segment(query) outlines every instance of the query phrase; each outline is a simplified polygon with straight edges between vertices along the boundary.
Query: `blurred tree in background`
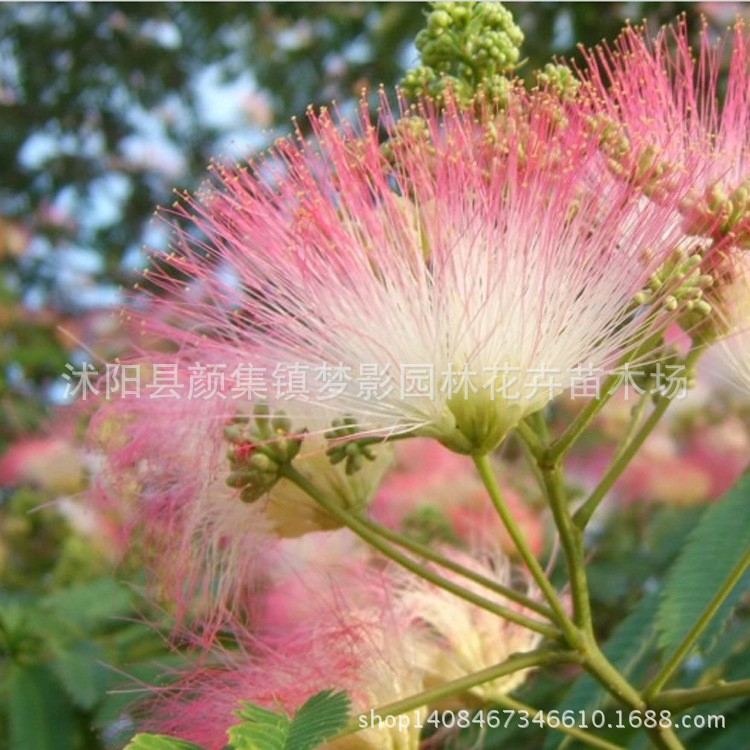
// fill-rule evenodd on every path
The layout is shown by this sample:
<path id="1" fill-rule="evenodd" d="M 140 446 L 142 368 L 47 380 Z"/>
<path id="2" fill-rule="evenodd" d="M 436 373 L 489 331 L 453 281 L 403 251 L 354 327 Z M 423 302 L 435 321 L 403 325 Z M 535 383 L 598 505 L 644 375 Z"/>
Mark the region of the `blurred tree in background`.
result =
<path id="1" fill-rule="evenodd" d="M 211 158 L 246 158 L 290 130 L 290 117 L 335 99 L 345 109 L 365 87 L 394 86 L 417 58 L 413 39 L 424 22 L 424 3 L 221 3 L 0 3 L 0 135 L 4 166 L 0 198 L 0 454 L 26 440 L 26 450 L 0 464 L 0 534 L 0 736 L 9 723 L 13 750 L 101 748 L 104 735 L 99 729 L 115 719 L 123 697 L 103 699 L 115 678 L 102 664 L 127 664 L 127 673 L 147 676 L 146 659 L 156 653 L 167 663 L 162 641 L 129 620 L 140 606 L 134 593 L 115 588 L 107 554 L 94 548 L 74 522 L 50 509 L 29 516 L 28 510 L 77 491 L 77 485 L 55 483 L 54 460 L 70 469 L 71 460 L 44 422 L 50 406 L 62 400 L 64 364 L 115 354 L 123 347 L 112 311 L 148 261 L 143 248 L 166 249 L 168 234 L 153 218 L 154 207 L 171 201 L 173 188 L 196 189 Z M 577 44 L 592 45 L 615 37 L 627 18 L 656 26 L 685 11 L 696 31 L 701 10 L 717 33 L 739 12 L 736 3 L 707 7 L 677 3 L 511 3 L 509 5 L 525 34 L 523 76 L 548 62 L 551 56 L 574 57 Z M 40 700 L 47 705 L 47 724 L 32 709 Z M 36 475 L 23 461 L 38 451 Z M 46 429 L 47 441 L 30 442 L 29 435 Z M 112 613 L 123 617 L 118 626 L 111 623 Z"/>

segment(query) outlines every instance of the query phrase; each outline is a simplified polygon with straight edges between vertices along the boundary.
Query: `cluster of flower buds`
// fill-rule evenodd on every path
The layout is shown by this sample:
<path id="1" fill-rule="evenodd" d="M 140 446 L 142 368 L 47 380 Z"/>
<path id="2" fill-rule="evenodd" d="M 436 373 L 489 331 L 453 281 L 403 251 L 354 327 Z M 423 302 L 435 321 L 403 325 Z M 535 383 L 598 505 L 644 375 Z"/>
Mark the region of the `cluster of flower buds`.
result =
<path id="1" fill-rule="evenodd" d="M 636 186 L 652 200 L 663 203 L 668 202 L 670 197 L 678 193 L 679 180 L 676 166 L 665 158 L 663 150 L 652 144 L 641 145 L 637 150 L 626 135 L 622 126 L 606 118 L 600 116 L 591 118 L 591 123 L 600 140 L 603 149 L 608 158 L 608 165 L 612 173 Z"/>
<path id="2" fill-rule="evenodd" d="M 572 99 L 578 91 L 580 87 L 580 82 L 576 77 L 573 71 L 568 66 L 552 63 L 547 63 L 544 67 L 536 72 L 537 83 L 540 87 L 557 93 L 563 100 Z"/>
<path id="3" fill-rule="evenodd" d="M 409 97 L 430 96 L 440 101 L 448 90 L 460 102 L 473 99 L 479 89 L 490 98 L 505 101 L 511 85 L 506 75 L 514 70 L 520 59 L 520 46 L 524 39 L 522 31 L 513 21 L 512 14 L 499 3 L 465 2 L 435 2 L 427 18 L 427 27 L 417 35 L 416 44 L 423 64 L 407 72 L 401 86 Z"/>
<path id="4" fill-rule="evenodd" d="M 668 310 L 675 311 L 679 310 L 694 323 L 697 318 L 704 318 L 710 314 L 712 309 L 710 304 L 704 297 L 704 293 L 714 282 L 713 276 L 704 272 L 702 265 L 704 259 L 702 249 L 678 247 L 656 272 L 650 276 L 645 288 L 635 296 L 635 303 L 641 305 L 649 305 L 659 298 Z"/>
<path id="5" fill-rule="evenodd" d="M 360 434 L 360 430 L 355 419 L 347 416 L 340 420 L 333 420 L 332 429 L 327 432 L 326 436 L 330 445 L 327 454 L 332 464 L 337 464 L 345 461 L 345 470 L 347 475 L 351 475 L 359 471 L 363 466 L 365 460 L 374 461 L 376 456 L 369 446 L 367 439 L 351 439 L 355 435 Z"/>
<path id="6" fill-rule="evenodd" d="M 705 189 L 702 194 L 691 196 L 682 202 L 681 209 L 688 222 L 687 231 L 691 234 L 712 236 L 715 240 L 730 237 L 734 245 L 745 250 L 750 249 L 750 178 L 741 183 L 732 192 L 727 192 L 721 184 L 717 182 Z"/>
<path id="7" fill-rule="evenodd" d="M 417 114 L 402 117 L 394 126 L 392 136 L 381 145 L 381 152 L 386 159 L 392 162 L 397 162 L 398 157 L 407 154 L 412 143 L 416 141 L 421 143 L 428 150 L 437 153 L 435 148 L 431 144 L 432 136 L 430 132 L 429 124 L 425 118 Z"/>
<path id="8" fill-rule="evenodd" d="M 237 418 L 223 430 L 225 437 L 231 444 L 227 455 L 231 470 L 225 481 L 229 486 L 241 490 L 240 497 L 243 502 L 252 503 L 271 490 L 280 478 L 280 468 L 294 460 L 299 452 L 305 433 L 293 435 L 291 422 L 281 411 L 272 416 L 267 406 L 260 405 L 255 408 L 252 419 L 243 417 Z"/>

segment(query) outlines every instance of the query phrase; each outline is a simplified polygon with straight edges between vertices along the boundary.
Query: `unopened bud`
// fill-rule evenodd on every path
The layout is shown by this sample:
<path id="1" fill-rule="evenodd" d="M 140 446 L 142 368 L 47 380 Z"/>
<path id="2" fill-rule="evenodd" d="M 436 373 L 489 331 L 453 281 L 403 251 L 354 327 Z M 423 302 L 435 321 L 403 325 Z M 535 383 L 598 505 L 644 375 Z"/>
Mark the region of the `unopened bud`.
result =
<path id="1" fill-rule="evenodd" d="M 253 473 L 246 471 L 233 471 L 226 477 L 226 484 L 233 488 L 240 488 L 245 486 L 251 482 L 253 478 Z"/>
<path id="2" fill-rule="evenodd" d="M 257 452 L 248 460 L 248 466 L 259 472 L 268 473 L 278 470 L 277 464 L 268 456 L 262 452 Z"/>
<path id="3" fill-rule="evenodd" d="M 252 503 L 258 500 L 266 494 L 270 488 L 262 484 L 257 484 L 255 485 L 251 484 L 242 489 L 240 496 L 241 501 L 245 503 Z"/>

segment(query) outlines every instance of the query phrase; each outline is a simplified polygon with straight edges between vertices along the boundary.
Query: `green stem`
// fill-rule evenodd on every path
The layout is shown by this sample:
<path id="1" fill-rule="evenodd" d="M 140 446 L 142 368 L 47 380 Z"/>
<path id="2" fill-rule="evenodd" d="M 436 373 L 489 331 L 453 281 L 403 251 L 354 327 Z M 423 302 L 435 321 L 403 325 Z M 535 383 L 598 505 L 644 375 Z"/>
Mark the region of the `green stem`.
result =
<path id="1" fill-rule="evenodd" d="M 361 520 L 344 510 L 329 499 L 306 477 L 289 464 L 284 464 L 279 469 L 280 476 L 296 484 L 332 516 L 385 556 L 418 576 L 464 600 L 496 615 L 553 639 L 559 638 L 559 632 L 554 628 L 480 596 L 420 565 L 411 558 L 401 552 L 368 528 Z"/>
<path id="2" fill-rule="evenodd" d="M 580 436 L 599 412 L 609 401 L 615 393 L 622 376 L 616 369 L 604 382 L 601 386 L 596 397 L 592 398 L 589 402 L 578 414 L 565 431 L 550 447 L 545 456 L 545 462 L 552 466 L 559 462 L 572 445 Z M 620 367 L 625 366 L 647 353 L 651 336 L 646 333 L 647 327 L 643 328 L 645 341 L 627 353 L 619 362 Z"/>
<path id="3" fill-rule="evenodd" d="M 699 704 L 750 695 L 750 679 L 736 681 L 698 688 L 669 690 L 661 693 L 649 703 L 656 709 L 666 709 L 676 713 Z"/>
<path id="4" fill-rule="evenodd" d="M 517 435 L 516 436 L 523 452 L 527 464 L 534 477 L 537 484 L 542 491 L 544 491 L 544 483 L 539 464 L 541 458 L 544 454 L 544 448 L 537 449 L 528 441 L 527 434 L 531 432 L 527 426 L 524 430 L 516 428 Z M 532 440 L 537 436 L 532 435 Z"/>
<path id="5" fill-rule="evenodd" d="M 451 681 L 437 687 L 386 705 L 374 710 L 373 715 L 381 718 L 400 715 L 440 701 L 518 671 L 531 668 L 566 663 L 571 664 L 580 663 L 580 656 L 574 652 L 565 652 L 539 650 L 511 655 L 505 662 Z M 363 728 L 357 718 L 336 737 L 352 734 Z M 369 711 L 365 716 L 369 718 Z"/>
<path id="6" fill-rule="evenodd" d="M 556 620 L 564 632 L 569 643 L 573 646 L 578 642 L 578 632 L 565 611 L 555 590 L 529 546 L 523 534 L 505 500 L 496 479 L 487 455 L 473 457 L 479 474 L 498 513 L 509 534 L 525 563 L 556 616 Z"/>
<path id="7" fill-rule="evenodd" d="M 547 450 L 545 456 L 545 462 L 550 465 L 557 463 L 580 436 L 599 412 L 611 398 L 614 392 L 614 388 L 621 377 L 618 372 L 609 376 L 602 385 L 599 396 L 592 398 L 576 416 L 565 431 Z"/>
<path id="8" fill-rule="evenodd" d="M 628 428 L 620 446 L 615 455 L 613 460 L 616 460 L 628 446 L 635 436 L 641 423 L 650 399 L 649 393 L 643 393 L 638 402 L 632 411 Z"/>
<path id="9" fill-rule="evenodd" d="M 551 507 L 568 565 L 568 571 L 574 603 L 576 624 L 581 630 L 579 640 L 575 646 L 584 659 L 584 668 L 614 696 L 636 710 L 642 710 L 647 706 L 640 694 L 612 664 L 601 651 L 595 638 L 586 571 L 582 532 L 573 522 L 568 507 L 563 485 L 561 469 L 557 464 L 545 465 L 543 456 L 539 463 L 539 468 L 543 481 L 543 488 Z M 674 731 L 657 727 L 649 731 L 654 746 L 666 750 L 684 750 Z"/>
<path id="10" fill-rule="evenodd" d="M 705 629 L 716 615 L 727 598 L 743 576 L 750 565 L 750 549 L 748 549 L 739 561 L 726 580 L 670 658 L 643 693 L 649 698 L 656 696 L 669 680 L 696 643 Z"/>
<path id="11" fill-rule="evenodd" d="M 545 410 L 541 409 L 531 414 L 526 420 L 541 442 L 545 446 L 549 444 L 549 431 L 546 419 L 545 418 Z"/>
<path id="12" fill-rule="evenodd" d="M 594 633 L 586 571 L 582 532 L 573 522 L 567 503 L 560 467 L 541 469 L 546 493 L 565 555 L 574 607 L 574 618 L 577 625 L 588 633 Z"/>
<path id="13" fill-rule="evenodd" d="M 387 540 L 400 546 L 425 559 L 466 578 L 551 620 L 554 619 L 554 615 L 549 608 L 518 591 L 505 586 L 477 572 L 443 556 L 428 547 L 406 537 L 363 516 L 356 517 L 367 527 Z"/>
<path id="14" fill-rule="evenodd" d="M 550 728 L 578 739 L 582 742 L 593 747 L 602 748 L 605 750 L 624 750 L 621 745 L 616 745 L 602 738 L 596 736 L 576 727 L 566 727 L 559 723 L 557 726 Z M 547 712 L 540 710 L 506 696 L 498 696 L 493 699 L 497 704 L 517 712 L 524 712 L 530 716 L 534 717 L 539 716 L 543 717 L 545 725 L 549 726 L 547 716 Z"/>
<path id="15" fill-rule="evenodd" d="M 663 750 L 685 750 L 684 746 L 675 732 L 670 728 L 655 727 L 655 728 L 646 730 L 650 736 L 654 746 Z"/>
<path id="16" fill-rule="evenodd" d="M 584 667 L 608 689 L 610 693 L 624 703 L 637 710 L 645 709 L 645 702 L 639 693 L 611 663 L 603 653 L 593 635 L 585 632 L 581 648 L 581 652 L 584 658 Z"/>
<path id="17" fill-rule="evenodd" d="M 544 453 L 544 446 L 537 433 L 526 421 L 521 421 L 515 428 L 524 443 L 534 457 L 537 458 Z"/>
<path id="18" fill-rule="evenodd" d="M 583 532 L 572 520 L 564 490 L 562 472 L 558 459 L 549 461 L 549 453 L 542 453 L 538 458 L 538 466 L 543 482 L 543 488 L 548 499 L 566 558 L 575 612 L 576 630 L 579 636 L 578 642 L 569 640 L 570 645 L 576 648 L 583 657 L 585 669 L 594 677 L 613 695 L 626 704 L 637 710 L 643 710 L 647 704 L 641 695 L 611 663 L 601 651 L 595 637 L 586 572 Z M 683 746 L 674 731 L 657 727 L 649 731 L 653 745 L 664 750 L 682 750 Z M 634 415 L 634 421 L 640 420 L 637 411 Z M 587 419 L 593 418 L 593 407 Z M 526 437 L 523 433 L 519 436 L 526 442 Z"/>
<path id="19" fill-rule="evenodd" d="M 584 667 L 593 676 L 613 695 L 636 711 L 643 711 L 649 706 L 640 694 L 611 663 L 601 651 L 592 634 L 584 634 L 584 639 L 580 650 L 584 655 Z M 647 730 L 655 747 L 664 750 L 685 750 L 682 744 L 672 729 L 659 727 Z"/>
<path id="20" fill-rule="evenodd" d="M 670 397 L 662 395 L 658 398 L 654 409 L 646 421 L 625 447 L 619 452 L 602 479 L 590 496 L 579 508 L 574 515 L 573 519 L 578 529 L 584 529 L 602 501 L 656 426 L 668 407 L 671 401 Z"/>
<path id="21" fill-rule="evenodd" d="M 654 409 L 644 424 L 616 456 L 600 483 L 590 496 L 577 511 L 574 516 L 574 521 L 580 529 L 584 529 L 601 502 L 646 440 L 665 413 L 672 400 L 669 394 L 662 394 L 655 401 Z M 685 377 L 690 378 L 702 351 L 699 345 L 694 345 L 685 358 L 684 363 Z"/>

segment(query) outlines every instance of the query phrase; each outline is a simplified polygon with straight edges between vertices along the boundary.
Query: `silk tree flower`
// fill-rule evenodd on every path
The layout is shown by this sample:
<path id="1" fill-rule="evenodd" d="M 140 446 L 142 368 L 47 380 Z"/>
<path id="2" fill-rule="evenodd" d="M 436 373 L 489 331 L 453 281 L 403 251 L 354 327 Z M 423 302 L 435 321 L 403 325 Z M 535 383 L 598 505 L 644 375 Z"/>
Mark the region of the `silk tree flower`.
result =
<path id="1" fill-rule="evenodd" d="M 287 632 L 296 628 L 306 630 L 316 618 L 315 612 L 323 601 L 330 607 L 337 601 L 341 609 L 364 608 L 373 598 L 372 573 L 383 561 L 374 562 L 373 550 L 347 528 L 306 534 L 299 537 L 283 539 L 262 551 L 264 576 L 262 593 L 257 598 L 255 626 L 258 633 L 270 633 L 281 630 Z"/>
<path id="2" fill-rule="evenodd" d="M 309 698 L 322 690 L 335 689 L 346 691 L 351 699 L 353 715 L 368 714 L 369 710 L 423 691 L 423 676 L 414 657 L 416 632 L 408 629 L 408 621 L 389 601 L 388 591 L 375 583 L 372 573 L 359 569 L 363 576 L 355 590 L 358 600 L 357 606 L 349 599 L 333 598 L 312 587 L 301 597 L 308 607 L 304 623 L 295 622 L 287 629 L 281 620 L 274 631 L 261 637 L 255 632 L 239 626 L 233 631 L 238 649 L 230 651 L 215 647 L 212 654 L 203 657 L 211 666 L 198 666 L 143 705 L 142 729 L 167 734 L 196 743 L 208 750 L 221 750 L 226 744 L 226 728 L 239 722 L 233 714 L 242 699 L 269 709 L 293 714 Z M 408 729 L 383 726 L 370 727 L 325 745 L 333 750 L 418 750 L 420 730 L 415 720 Z M 424 717 L 423 710 L 416 710 L 410 718 Z M 301 588 L 287 593 L 296 596 L 305 590 Z"/>
<path id="3" fill-rule="evenodd" d="M 653 38 L 642 28 L 627 27 L 613 47 L 603 45 L 586 53 L 588 68 L 584 73 L 594 112 L 612 125 L 607 144 L 615 169 L 625 169 L 631 178 L 640 176 L 651 195 L 666 202 L 674 202 L 671 183 L 674 170 L 689 165 L 699 177 L 689 195 L 677 201 L 684 215 L 686 232 L 728 239 L 728 244 L 750 248 L 750 41 L 742 21 L 737 22 L 733 30 L 720 44 L 713 43 L 706 23 L 702 30 L 697 56 L 692 48 L 685 19 L 675 26 L 666 26 Z M 730 54 L 725 94 L 721 85 L 724 80 L 722 68 L 728 47 Z"/>
<path id="4" fill-rule="evenodd" d="M 280 140 L 266 158 L 246 165 L 214 167 L 215 181 L 173 209 L 182 220 L 171 256 L 159 260 L 151 280 L 169 294 L 164 302 L 156 299 L 142 321 L 146 333 L 163 335 L 189 353 L 210 351 L 237 362 L 249 351 L 260 352 L 253 363 L 265 373 L 264 386 L 287 400 L 290 415 L 298 408 L 350 417 L 353 437 L 409 434 L 433 437 L 457 452 L 480 454 L 492 450 L 523 417 L 540 409 L 569 385 L 581 368 L 607 369 L 675 314 L 658 303 L 671 286 L 665 283 L 651 306 L 637 308 L 633 301 L 674 251 L 683 235 L 669 223 L 671 207 L 643 205 L 634 186 L 613 178 L 606 168 L 588 117 L 546 95 L 517 94 L 503 113 L 484 105 L 468 111 L 450 105 L 441 115 L 429 103 L 398 116 L 383 102 L 377 118 L 363 105 L 356 123 L 344 124 L 325 111 L 308 115 L 313 137 Z M 197 279 L 205 293 L 199 301 L 182 292 L 186 278 Z M 291 374 L 307 373 L 306 389 L 290 394 Z"/>
<path id="5" fill-rule="evenodd" d="M 334 688 L 347 691 L 353 703 L 353 716 L 369 716 L 369 710 L 418 693 L 425 689 L 505 661 L 510 655 L 535 649 L 541 636 L 462 601 L 394 566 L 379 567 L 356 551 L 361 542 L 336 531 L 331 550 L 325 550 L 328 581 L 322 584 L 320 571 L 304 562 L 312 550 L 309 537 L 284 541 L 286 558 L 299 558 L 288 572 L 272 571 L 273 584 L 253 596 L 267 612 L 251 629 L 237 622 L 211 641 L 201 640 L 203 663 L 178 677 L 176 684 L 162 690 L 143 706 L 141 729 L 172 735 L 217 750 L 226 743 L 225 729 L 234 722 L 232 713 L 243 699 L 270 709 L 292 713 L 318 691 Z M 411 712 L 409 728 L 370 727 L 329 744 L 331 750 L 417 750 L 420 741 L 415 713 L 425 720 L 426 706 Z M 452 559 L 508 586 L 519 582 L 502 552 L 489 553 L 480 562 L 479 555 L 447 550 Z M 471 689 L 473 698 L 488 702 L 512 691 L 527 679 L 529 672 L 524 670 Z M 468 584 L 476 592 L 488 597 L 487 590 Z M 236 648 L 225 649 L 230 633 Z M 522 577 L 524 588 L 533 593 L 531 584 Z"/>
<path id="6" fill-rule="evenodd" d="M 450 681 L 506 661 L 512 654 L 534 650 L 542 640 L 541 635 L 462 600 L 422 579 L 397 574 L 400 579 L 398 601 L 404 613 L 412 618 L 413 626 L 424 628 L 424 635 L 418 655 L 418 664 L 431 678 L 439 683 Z M 503 552 L 467 553 L 446 547 L 444 554 L 453 560 L 506 586 L 513 586 L 515 576 L 521 576 L 526 593 L 533 594 L 535 590 L 527 574 L 512 569 L 509 558 Z M 513 691 L 527 679 L 529 670 L 522 670 L 469 689 L 474 696 L 490 702 Z M 487 596 L 487 589 L 461 578 L 460 583 L 476 593 Z M 519 613 L 530 614 L 521 605 L 511 604 Z M 452 574 L 445 573 L 446 577 L 459 579 Z M 507 600 L 498 599 L 498 603 L 508 604 Z"/>
<path id="7" fill-rule="evenodd" d="M 373 611 L 385 612 L 398 623 L 409 647 L 404 657 L 410 670 L 425 674 L 430 684 L 441 684 L 503 662 L 512 654 L 532 650 L 541 642 L 540 635 L 467 602 L 394 565 L 383 567 L 367 546 L 345 529 L 285 541 L 269 566 L 272 581 L 259 597 L 262 613 L 258 618 L 256 632 L 273 637 L 274 632 L 305 632 L 316 624 L 319 611 L 339 610 L 343 619 Z M 474 547 L 466 551 L 443 545 L 441 553 L 455 562 L 507 587 L 514 587 L 538 600 L 538 593 L 528 574 L 512 566 L 510 557 L 498 547 Z M 471 690 L 474 697 L 490 701 L 515 689 L 526 679 L 528 672 L 517 672 Z M 441 568 L 439 573 L 477 594 L 511 607 L 520 614 L 533 615 L 530 611 L 501 597 L 496 597 L 485 588 Z"/>

